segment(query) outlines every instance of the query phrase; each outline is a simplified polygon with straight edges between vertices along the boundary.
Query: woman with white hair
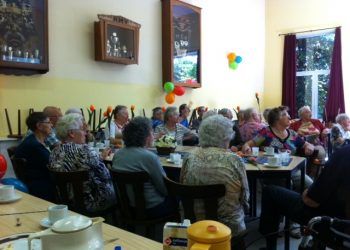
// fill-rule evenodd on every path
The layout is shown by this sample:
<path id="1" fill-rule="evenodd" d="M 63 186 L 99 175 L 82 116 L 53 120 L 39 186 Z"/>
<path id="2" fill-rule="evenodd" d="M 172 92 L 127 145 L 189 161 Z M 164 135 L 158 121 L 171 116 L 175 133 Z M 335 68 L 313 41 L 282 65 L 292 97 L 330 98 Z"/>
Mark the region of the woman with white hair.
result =
<path id="1" fill-rule="evenodd" d="M 93 212 L 105 209 L 115 203 L 115 195 L 113 186 L 109 172 L 107 168 L 100 158 L 97 152 L 92 148 L 86 144 L 86 129 L 83 118 L 80 114 L 72 113 L 62 117 L 62 119 L 58 121 L 56 126 L 57 134 L 62 143 L 51 152 L 49 163 L 49 168 L 58 171 L 66 172 L 84 169 L 89 170 L 89 181 L 84 186 L 84 199 L 87 210 Z"/>
<path id="2" fill-rule="evenodd" d="M 295 131 L 301 136 L 305 138 L 305 140 L 315 145 L 322 145 L 322 141 L 329 131 L 318 119 L 315 119 L 311 118 L 312 114 L 311 110 L 309 106 L 302 106 L 298 111 L 298 115 L 300 119 L 291 123 L 290 128 L 291 129 Z"/>
<path id="3" fill-rule="evenodd" d="M 331 140 L 333 152 L 339 149 L 343 146 L 350 143 L 350 118 L 347 114 L 343 113 L 337 115 L 336 119 L 336 123 L 331 130 Z"/>
<path id="4" fill-rule="evenodd" d="M 199 135 L 200 147 L 198 148 L 185 159 L 181 170 L 180 179 L 182 183 L 193 185 L 216 184 L 225 184 L 226 190 L 225 196 L 219 200 L 218 215 L 219 220 L 231 228 L 233 235 L 237 235 L 246 229 L 244 221 L 244 208 L 248 208 L 249 190 L 247 178 L 244 164 L 239 157 L 228 150 L 229 144 L 233 136 L 232 121 L 220 115 L 213 115 L 203 120 L 199 129 Z M 198 219 L 203 218 L 204 214 L 204 207 L 199 203 L 195 212 Z"/>
<path id="5" fill-rule="evenodd" d="M 197 136 L 196 134 L 186 127 L 179 123 L 179 114 L 176 107 L 168 107 L 165 112 L 164 115 L 164 124 L 162 124 L 156 127 L 155 132 L 155 138 L 157 139 L 164 135 L 168 135 L 171 136 L 176 139 L 177 144 L 179 145 L 183 145 L 183 141 L 186 140 L 194 140 L 198 137 Z"/>

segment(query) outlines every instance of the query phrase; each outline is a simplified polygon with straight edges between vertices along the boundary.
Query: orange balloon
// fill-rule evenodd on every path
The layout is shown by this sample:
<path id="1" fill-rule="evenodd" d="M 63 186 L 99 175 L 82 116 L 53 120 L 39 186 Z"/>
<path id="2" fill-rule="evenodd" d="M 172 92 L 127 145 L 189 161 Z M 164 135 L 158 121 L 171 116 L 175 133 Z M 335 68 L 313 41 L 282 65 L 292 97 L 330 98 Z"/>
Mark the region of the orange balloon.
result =
<path id="1" fill-rule="evenodd" d="M 235 53 L 229 53 L 227 56 L 227 57 L 229 61 L 230 62 L 234 61 L 236 57 Z"/>
<path id="2" fill-rule="evenodd" d="M 172 92 L 168 94 L 165 96 L 165 101 L 169 104 L 173 104 L 175 101 L 175 94 Z"/>

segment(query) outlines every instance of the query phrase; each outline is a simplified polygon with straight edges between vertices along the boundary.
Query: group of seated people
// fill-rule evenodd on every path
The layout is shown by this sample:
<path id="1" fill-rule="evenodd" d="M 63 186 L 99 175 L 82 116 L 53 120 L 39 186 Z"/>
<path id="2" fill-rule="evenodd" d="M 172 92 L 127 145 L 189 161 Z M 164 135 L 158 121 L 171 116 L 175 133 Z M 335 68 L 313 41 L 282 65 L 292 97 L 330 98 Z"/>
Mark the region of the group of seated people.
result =
<path id="1" fill-rule="evenodd" d="M 226 194 L 219 202 L 219 220 L 230 227 L 233 235 L 238 235 L 245 230 L 244 216 L 249 206 L 249 187 L 244 163 L 235 152 L 240 150 L 249 154 L 252 146 L 260 147 L 271 146 L 278 150 L 287 151 L 294 155 L 312 155 L 317 146 L 322 146 L 322 139 L 329 131 L 317 120 L 311 119 L 311 112 L 307 106 L 299 110 L 300 119 L 291 124 L 288 108 L 283 106 L 270 109 L 266 113 L 265 124 L 255 109 L 251 108 L 240 112 L 238 121 L 232 122 L 233 115 L 230 109 L 222 109 L 217 112 L 212 110 L 207 111 L 203 106 L 196 109 L 197 117 L 189 122 L 183 122 L 191 112 L 187 104 L 179 110 L 175 107 L 169 107 L 163 112 L 162 108 L 154 108 L 152 118 L 139 117 L 129 120 L 127 107 L 119 105 L 113 111 L 114 120 L 105 127 L 105 135 L 112 145 L 124 146 L 114 154 L 112 168 L 127 171 L 146 171 L 150 176 L 151 181 L 145 185 L 146 214 L 150 218 L 172 213 L 177 206 L 176 201 L 169 198 L 162 177 L 166 175 L 157 155 L 146 149 L 153 146 L 154 140 L 166 134 L 174 137 L 179 145 L 189 139 L 198 138 L 199 146 L 183 162 L 180 175 L 180 182 L 195 185 L 224 183 L 226 188 Z M 46 112 L 34 112 L 28 117 L 26 122 L 31 132 L 17 148 L 15 156 L 27 159 L 30 183 L 26 183 L 31 194 L 49 200 L 54 200 L 52 183 L 49 176 L 49 169 L 60 171 L 72 171 L 86 168 L 89 172 L 89 182 L 85 184 L 84 195 L 85 206 L 92 211 L 97 211 L 117 202 L 109 171 L 100 155 L 86 143 L 88 127 L 80 111 L 73 109 L 63 116 L 58 108 L 50 107 L 58 113 L 52 117 Z M 314 215 L 325 213 L 332 216 L 343 216 L 338 209 L 333 209 L 327 205 L 327 199 L 335 200 L 334 193 L 338 186 L 344 184 L 345 177 L 349 178 L 350 174 L 343 166 L 349 156 L 350 146 L 336 152 L 335 156 L 340 158 L 330 160 L 319 178 L 314 183 L 306 175 L 305 190 L 302 197 L 298 193 L 275 186 L 266 186 L 263 193 L 260 226 L 261 233 L 268 234 L 277 231 L 280 220 L 277 215 L 288 215 L 295 221 L 303 224 Z M 350 128 L 349 117 L 341 113 L 337 118 L 337 123 L 331 130 L 331 138 L 341 146 L 348 139 Z M 276 234 L 266 237 L 268 249 L 276 249 Z M 44 142 L 54 134 L 58 137 L 58 142 L 51 147 Z M 299 190 L 300 171 L 293 176 L 294 189 Z M 203 207 L 198 203 L 196 213 L 199 218 L 203 215 Z M 319 141 L 315 138 L 308 140 L 307 136 L 319 136 Z M 302 213 L 293 217 L 295 211 Z M 344 170 L 344 177 L 340 174 Z"/>

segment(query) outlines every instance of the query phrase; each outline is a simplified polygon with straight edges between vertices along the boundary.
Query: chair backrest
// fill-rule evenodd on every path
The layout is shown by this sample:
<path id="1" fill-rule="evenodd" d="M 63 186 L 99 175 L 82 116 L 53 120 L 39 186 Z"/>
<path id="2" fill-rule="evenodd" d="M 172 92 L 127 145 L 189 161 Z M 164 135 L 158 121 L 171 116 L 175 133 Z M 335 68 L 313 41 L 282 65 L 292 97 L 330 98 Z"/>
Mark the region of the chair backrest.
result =
<path id="1" fill-rule="evenodd" d="M 197 185 L 191 185 L 181 184 L 173 181 L 166 177 L 163 178 L 167 187 L 170 195 L 173 195 L 180 199 L 182 203 L 184 211 L 184 215 L 186 219 L 190 219 L 192 223 L 193 222 L 197 221 L 194 208 L 195 200 L 199 199 L 203 200 L 205 212 L 205 219 L 218 220 L 218 200 L 225 195 L 226 189 L 224 184 Z"/>
<path id="2" fill-rule="evenodd" d="M 84 200 L 84 183 L 88 181 L 89 177 L 88 170 L 71 171 L 67 172 L 57 171 L 50 169 L 50 173 L 54 181 L 55 187 L 56 202 L 68 205 L 70 210 L 81 213 L 86 213 L 86 210 Z"/>
<path id="3" fill-rule="evenodd" d="M 144 191 L 144 183 L 149 181 L 149 177 L 148 173 L 144 172 L 128 172 L 111 169 L 110 171 L 117 196 L 117 199 L 120 206 L 122 216 L 126 219 L 132 219 L 141 220 L 146 219 L 145 209 L 146 210 L 145 204 Z M 135 203 L 135 207 L 131 207 L 130 203 L 130 199 L 128 195 L 128 190 L 131 190 L 134 196 Z"/>
<path id="4" fill-rule="evenodd" d="M 12 155 L 11 157 L 11 161 L 13 168 L 13 169 L 15 173 L 17 178 L 24 183 L 28 183 L 27 171 L 26 166 L 27 162 L 25 158 L 17 158 Z"/>
<path id="5" fill-rule="evenodd" d="M 15 152 L 17 148 L 17 146 L 14 146 L 7 148 L 7 150 L 10 160 L 15 154 Z"/>

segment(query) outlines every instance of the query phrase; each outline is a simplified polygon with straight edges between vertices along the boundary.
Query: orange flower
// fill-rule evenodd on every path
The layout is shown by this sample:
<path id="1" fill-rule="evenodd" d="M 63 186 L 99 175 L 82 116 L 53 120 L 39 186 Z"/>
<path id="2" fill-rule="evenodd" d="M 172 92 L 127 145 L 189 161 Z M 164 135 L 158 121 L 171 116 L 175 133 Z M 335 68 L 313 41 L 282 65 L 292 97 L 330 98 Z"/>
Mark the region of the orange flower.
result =
<path id="1" fill-rule="evenodd" d="M 162 110 L 163 114 L 166 110 L 166 109 L 163 105 Z"/>
<path id="2" fill-rule="evenodd" d="M 240 106 L 237 106 L 236 108 L 239 113 L 240 111 Z"/>
<path id="3" fill-rule="evenodd" d="M 131 110 L 134 111 L 135 109 L 135 105 L 131 105 Z"/>
<path id="4" fill-rule="evenodd" d="M 105 111 L 103 114 L 104 117 L 108 117 L 108 111 Z"/>
<path id="5" fill-rule="evenodd" d="M 107 109 L 106 113 L 107 111 L 107 114 L 110 114 L 113 110 L 112 106 L 108 106 Z"/>
<path id="6" fill-rule="evenodd" d="M 259 98 L 259 93 L 257 91 L 255 94 L 256 98 Z"/>
<path id="7" fill-rule="evenodd" d="M 206 107 L 205 110 L 206 113 L 208 111 L 208 107 Z"/>
<path id="8" fill-rule="evenodd" d="M 92 103 L 90 106 L 90 111 L 93 112 L 94 112 L 96 108 L 95 107 Z"/>

